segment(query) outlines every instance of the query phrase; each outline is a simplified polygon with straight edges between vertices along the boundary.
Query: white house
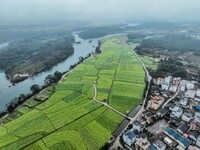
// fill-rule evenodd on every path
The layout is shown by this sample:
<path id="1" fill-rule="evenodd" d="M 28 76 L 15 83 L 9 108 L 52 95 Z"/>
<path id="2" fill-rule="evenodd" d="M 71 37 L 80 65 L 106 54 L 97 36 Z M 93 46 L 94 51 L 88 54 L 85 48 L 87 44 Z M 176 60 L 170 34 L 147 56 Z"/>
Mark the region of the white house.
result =
<path id="1" fill-rule="evenodd" d="M 194 89 L 194 83 L 190 82 L 189 81 L 186 85 L 186 87 L 189 91 L 190 90 Z"/>
<path id="2" fill-rule="evenodd" d="M 188 122 L 192 119 L 193 115 L 192 113 L 188 112 L 184 112 L 182 115 L 182 120 Z"/>
<path id="3" fill-rule="evenodd" d="M 187 106 L 188 102 L 188 98 L 182 98 L 180 101 L 180 105 L 182 105 L 185 109 L 188 105 Z"/>
<path id="4" fill-rule="evenodd" d="M 138 130 L 140 132 L 144 129 L 144 125 L 139 122 L 140 121 L 135 121 L 133 124 L 133 129 Z"/>
<path id="5" fill-rule="evenodd" d="M 199 88 L 196 92 L 196 96 L 199 97 L 200 97 L 200 90 Z"/>
<path id="6" fill-rule="evenodd" d="M 185 93 L 186 97 L 193 99 L 195 98 L 196 92 L 195 90 L 189 90 Z"/>
<path id="7" fill-rule="evenodd" d="M 158 150 L 165 150 L 166 148 L 166 146 L 162 141 L 158 140 L 153 143 L 153 147 L 154 147 Z"/>
<path id="8" fill-rule="evenodd" d="M 196 147 L 197 145 L 200 149 L 200 135 L 199 135 L 196 142 Z"/>
<path id="9" fill-rule="evenodd" d="M 167 82 L 163 82 L 161 85 L 162 90 L 164 90 L 168 91 L 169 87 L 169 83 Z"/>
<path id="10" fill-rule="evenodd" d="M 186 88 L 186 86 L 185 85 L 181 85 L 180 87 L 180 91 L 183 92 L 185 92 Z"/>
<path id="11" fill-rule="evenodd" d="M 195 114 L 195 118 L 196 117 L 200 118 L 200 112 L 196 112 Z"/>
<path id="12" fill-rule="evenodd" d="M 177 117 L 175 118 L 180 118 L 183 112 L 183 109 L 179 107 L 175 106 L 176 107 L 172 108 L 172 111 L 170 115 L 172 118 Z"/>
<path id="13" fill-rule="evenodd" d="M 123 140 L 128 146 L 132 146 L 132 145 L 135 141 L 136 140 L 136 136 L 134 132 L 132 131 L 134 130 L 127 130 L 129 131 L 125 131 L 123 134 Z"/>
<path id="14" fill-rule="evenodd" d="M 170 92 L 174 92 L 175 93 L 177 91 L 178 87 L 178 85 L 173 85 L 171 86 L 170 86 L 169 90 Z"/>
<path id="15" fill-rule="evenodd" d="M 167 76 L 169 77 L 165 77 L 165 82 L 169 84 L 171 83 L 173 79 L 172 76 Z"/>

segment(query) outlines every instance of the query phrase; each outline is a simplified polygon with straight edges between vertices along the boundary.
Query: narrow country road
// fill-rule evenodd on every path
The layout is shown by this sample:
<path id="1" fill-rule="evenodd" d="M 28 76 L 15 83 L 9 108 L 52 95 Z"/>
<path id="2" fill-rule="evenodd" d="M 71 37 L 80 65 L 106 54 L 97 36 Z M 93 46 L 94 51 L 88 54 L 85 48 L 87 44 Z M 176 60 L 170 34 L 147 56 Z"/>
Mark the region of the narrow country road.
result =
<path id="1" fill-rule="evenodd" d="M 165 108 L 166 105 L 178 95 L 180 90 L 180 87 L 178 87 L 177 92 L 170 98 L 166 101 L 165 102 L 162 107 L 162 109 Z"/>

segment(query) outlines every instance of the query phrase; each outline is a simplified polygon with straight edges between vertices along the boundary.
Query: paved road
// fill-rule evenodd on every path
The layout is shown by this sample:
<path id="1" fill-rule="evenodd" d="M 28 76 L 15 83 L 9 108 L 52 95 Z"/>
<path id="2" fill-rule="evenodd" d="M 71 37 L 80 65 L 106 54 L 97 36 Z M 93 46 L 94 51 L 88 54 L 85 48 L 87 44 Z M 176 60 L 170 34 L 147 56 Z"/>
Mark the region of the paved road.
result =
<path id="1" fill-rule="evenodd" d="M 166 101 L 165 102 L 162 107 L 162 109 L 165 108 L 166 105 L 178 95 L 180 90 L 180 87 L 178 87 L 177 92 L 170 98 Z"/>

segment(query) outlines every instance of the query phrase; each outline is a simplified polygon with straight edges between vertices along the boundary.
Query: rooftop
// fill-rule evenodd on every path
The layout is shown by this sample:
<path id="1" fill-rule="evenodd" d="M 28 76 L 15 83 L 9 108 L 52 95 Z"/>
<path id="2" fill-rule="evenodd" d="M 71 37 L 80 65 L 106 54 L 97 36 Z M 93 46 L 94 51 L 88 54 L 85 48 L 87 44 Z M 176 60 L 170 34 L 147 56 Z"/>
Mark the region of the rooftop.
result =
<path id="1" fill-rule="evenodd" d="M 154 142 L 153 145 L 160 149 L 166 146 L 162 141 L 158 140 Z"/>
<path id="2" fill-rule="evenodd" d="M 129 139 L 133 139 L 136 135 L 135 134 L 132 130 L 127 130 L 129 131 L 124 132 L 124 135 Z"/>

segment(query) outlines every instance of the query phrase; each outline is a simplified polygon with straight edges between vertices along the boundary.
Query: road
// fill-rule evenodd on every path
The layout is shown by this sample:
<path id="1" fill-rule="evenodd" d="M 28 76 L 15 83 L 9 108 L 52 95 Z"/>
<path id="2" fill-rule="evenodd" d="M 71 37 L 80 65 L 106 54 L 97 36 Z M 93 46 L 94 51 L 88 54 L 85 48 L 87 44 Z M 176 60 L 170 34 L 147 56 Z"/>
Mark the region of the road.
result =
<path id="1" fill-rule="evenodd" d="M 129 123 L 123 130 L 120 134 L 121 135 L 117 136 L 115 141 L 111 147 L 110 146 L 110 150 L 118 149 L 117 148 L 118 146 L 122 147 L 122 145 L 120 143 L 120 137 L 128 126 L 131 124 L 133 124 L 133 123 L 144 110 L 145 108 L 145 104 L 147 100 L 148 93 L 149 91 L 152 78 L 149 73 L 146 67 L 142 61 L 140 59 L 136 53 L 133 49 L 133 48 L 130 47 L 131 50 L 134 56 L 135 56 L 142 66 L 144 70 L 146 75 L 146 79 L 148 83 L 147 88 L 145 95 L 145 97 L 143 101 L 142 107 L 141 108 L 136 115 L 132 118 L 131 118 Z"/>
<path id="2" fill-rule="evenodd" d="M 178 87 L 177 92 L 170 98 L 166 101 L 165 102 L 162 107 L 162 109 L 164 109 L 166 105 L 178 95 L 180 90 L 180 87 Z"/>

